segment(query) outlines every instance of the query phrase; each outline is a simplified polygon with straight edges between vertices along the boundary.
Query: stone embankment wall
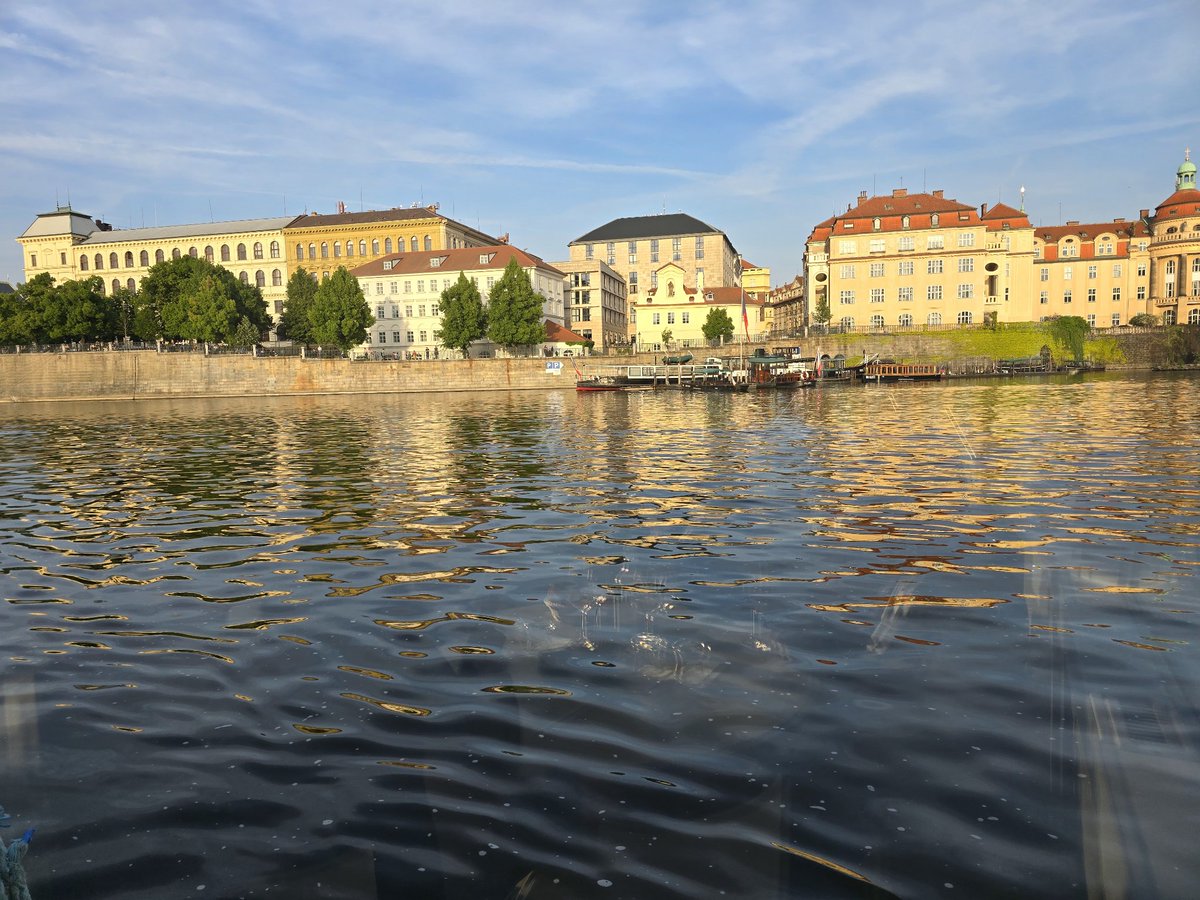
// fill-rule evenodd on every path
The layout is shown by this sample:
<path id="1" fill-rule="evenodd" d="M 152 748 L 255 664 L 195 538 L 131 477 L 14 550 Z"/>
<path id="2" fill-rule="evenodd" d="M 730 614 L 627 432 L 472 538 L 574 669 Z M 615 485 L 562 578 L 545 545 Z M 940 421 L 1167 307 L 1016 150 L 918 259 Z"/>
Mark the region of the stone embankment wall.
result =
<path id="1" fill-rule="evenodd" d="M 0 402 L 97 399 L 119 399 L 450 391 L 537 390 L 574 387 L 576 365 L 586 372 L 603 365 L 659 362 L 663 354 L 549 360 L 542 358 L 416 361 L 361 361 L 155 352 L 135 351 L 0 354 Z M 786 342 L 806 355 L 843 353 L 850 362 L 859 361 L 865 352 L 906 361 L 942 362 L 968 355 L 945 332 L 895 335 L 837 335 Z M 1114 335 L 1125 358 L 1120 368 L 1148 368 L 1162 364 L 1164 340 L 1161 332 Z M 699 363 L 705 356 L 735 357 L 740 348 L 729 346 L 721 349 L 693 351 Z M 1025 355 L 1006 352 L 1000 343 L 991 357 Z M 562 366 L 548 371 L 548 361 Z"/>

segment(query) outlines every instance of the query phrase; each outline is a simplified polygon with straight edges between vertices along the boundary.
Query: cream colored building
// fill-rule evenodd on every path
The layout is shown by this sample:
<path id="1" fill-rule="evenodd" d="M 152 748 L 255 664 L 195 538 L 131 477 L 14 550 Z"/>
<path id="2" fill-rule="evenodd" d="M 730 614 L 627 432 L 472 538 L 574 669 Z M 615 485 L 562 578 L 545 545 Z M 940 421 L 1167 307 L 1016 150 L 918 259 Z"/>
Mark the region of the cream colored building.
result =
<path id="1" fill-rule="evenodd" d="M 186 255 L 202 257 L 233 272 L 244 283 L 260 286 L 269 311 L 276 317 L 282 312 L 288 269 L 283 229 L 295 217 L 286 217 L 118 230 L 65 206 L 52 213 L 40 214 L 18 239 L 24 251 L 26 280 L 46 271 L 58 282 L 100 276 L 105 294 L 119 288 L 136 289 L 154 264 Z"/>
<path id="2" fill-rule="evenodd" d="M 596 348 L 601 350 L 625 345 L 629 342 L 627 288 L 623 277 L 603 260 L 594 259 L 557 261 L 550 264 L 565 274 L 564 295 L 565 317 L 570 328 L 585 338 L 593 341 Z"/>
<path id="3" fill-rule="evenodd" d="M 638 309 L 642 299 L 656 286 L 660 267 L 673 262 L 682 269 L 687 283 L 698 288 L 740 285 L 741 268 L 737 252 L 724 233 L 689 215 L 678 213 L 615 219 L 569 243 L 570 261 L 600 260 L 623 276 L 627 286 L 629 337 L 633 338 L 639 331 Z"/>
<path id="4" fill-rule="evenodd" d="M 803 276 L 797 275 L 792 281 L 771 290 L 768 296 L 769 317 L 771 323 L 770 332 L 771 338 L 795 337 L 803 335 L 807 317 L 807 311 L 805 305 L 805 284 Z"/>
<path id="5" fill-rule="evenodd" d="M 558 326 L 564 325 L 564 273 L 545 261 L 509 245 L 396 253 L 376 259 L 350 270 L 357 278 L 376 321 L 368 330 L 368 339 L 355 352 L 405 356 L 416 354 L 425 359 L 445 353 L 434 334 L 441 328 L 441 292 L 455 284 L 460 273 L 475 282 L 486 305 L 490 291 L 512 258 L 528 274 L 534 291 L 543 298 L 542 318 Z M 474 353 L 494 353 L 496 348 L 486 341 L 481 341 L 472 347 Z"/>
<path id="6" fill-rule="evenodd" d="M 1200 324 L 1200 191 L 1197 187 L 1197 167 L 1190 159 L 1190 152 L 1185 152 L 1185 159 L 1176 172 L 1175 192 L 1157 206 L 1152 218 L 1143 210 L 1150 232 L 1148 251 L 1148 311 L 1158 316 L 1164 324 Z"/>
<path id="7" fill-rule="evenodd" d="M 1150 233 L 1145 221 L 1117 220 L 1110 223 L 1087 224 L 1071 221 L 1062 226 L 1039 227 L 1034 230 L 1033 295 L 1025 321 L 1039 321 L 1057 316 L 1070 315 L 1085 318 L 1092 327 L 1105 328 L 1127 324 L 1133 316 L 1147 310 Z"/>
<path id="8" fill-rule="evenodd" d="M 655 350 L 705 348 L 710 345 L 703 333 L 703 327 L 711 310 L 722 308 L 734 325 L 733 342 L 764 340 L 769 329 L 766 314 L 767 303 L 764 297 L 746 292 L 740 287 L 708 287 L 702 289 L 687 283 L 687 271 L 677 263 L 668 263 L 657 270 L 656 284 L 648 291 L 641 304 L 639 330 L 636 337 L 639 346 Z M 746 320 L 742 317 L 743 299 L 745 304 Z M 670 332 L 669 341 L 664 339 L 665 332 Z"/>

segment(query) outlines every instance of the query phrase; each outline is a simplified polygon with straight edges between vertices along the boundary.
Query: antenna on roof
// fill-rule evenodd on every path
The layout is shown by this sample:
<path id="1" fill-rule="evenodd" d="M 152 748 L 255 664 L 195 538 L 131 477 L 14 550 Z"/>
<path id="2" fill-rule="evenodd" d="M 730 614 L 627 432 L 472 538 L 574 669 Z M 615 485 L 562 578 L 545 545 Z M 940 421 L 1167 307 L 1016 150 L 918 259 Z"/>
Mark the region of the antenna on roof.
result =
<path id="1" fill-rule="evenodd" d="M 213 210 L 212 208 L 211 197 L 208 202 L 209 207 L 210 211 L 210 223 L 214 222 L 213 214 Z"/>
<path id="2" fill-rule="evenodd" d="M 1023 184 L 1020 188 L 1020 211 L 1025 213 L 1025 187 Z"/>

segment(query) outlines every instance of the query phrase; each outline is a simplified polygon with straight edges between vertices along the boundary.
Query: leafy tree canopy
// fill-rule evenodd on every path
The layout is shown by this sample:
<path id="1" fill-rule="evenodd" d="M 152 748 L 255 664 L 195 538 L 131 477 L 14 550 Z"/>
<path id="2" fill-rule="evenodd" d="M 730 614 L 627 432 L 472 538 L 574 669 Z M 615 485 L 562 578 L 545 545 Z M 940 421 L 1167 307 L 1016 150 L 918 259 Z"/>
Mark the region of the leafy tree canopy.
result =
<path id="1" fill-rule="evenodd" d="M 1084 344 L 1091 327 L 1084 318 L 1077 316 L 1058 316 L 1047 322 L 1047 327 L 1052 339 L 1072 355 L 1075 362 L 1083 362 Z"/>
<path id="2" fill-rule="evenodd" d="M 1128 324 L 1132 326 L 1146 327 L 1155 326 L 1159 323 L 1156 315 L 1149 313 L 1140 313 L 1132 316 Z"/>
<path id="3" fill-rule="evenodd" d="M 311 331 L 312 327 L 309 318 L 309 312 L 318 288 L 318 284 L 309 272 L 300 266 L 287 282 L 285 306 L 280 325 L 281 336 L 300 344 L 309 344 L 314 343 Z"/>
<path id="4" fill-rule="evenodd" d="M 488 328 L 488 320 L 478 287 L 461 272 L 453 285 L 443 291 L 440 299 L 441 327 L 434 332 L 434 338 L 447 348 L 461 351 L 465 355 L 470 344 L 486 336 Z"/>
<path id="5" fill-rule="evenodd" d="M 710 310 L 702 327 L 702 333 L 707 340 L 712 341 L 719 338 L 725 341 L 732 340 L 734 333 L 734 324 L 727 311 L 721 307 L 715 307 Z"/>
<path id="6" fill-rule="evenodd" d="M 16 293 L 0 298 L 0 342 L 11 344 L 110 340 L 119 334 L 119 298 L 103 295 L 103 283 L 99 277 L 91 277 L 80 280 L 68 280 L 57 286 L 49 273 L 42 273 L 18 287 Z"/>
<path id="7" fill-rule="evenodd" d="M 346 270 L 344 266 L 340 266 L 329 278 L 323 280 L 313 297 L 308 316 L 313 340 L 319 344 L 335 346 L 344 351 L 366 340 L 367 329 L 374 320 L 357 279 Z"/>
<path id="8" fill-rule="evenodd" d="M 540 343 L 547 338 L 542 314 L 543 300 L 533 289 L 528 275 L 513 258 L 509 262 L 500 278 L 490 291 L 487 313 L 487 336 L 495 343 L 509 350 L 519 347 L 526 347 Z"/>
<path id="9" fill-rule="evenodd" d="M 168 340 L 183 339 L 218 341 L 229 341 L 243 316 L 262 333 L 272 325 L 260 289 L 242 282 L 229 271 L 206 260 L 188 255 L 158 263 L 152 267 L 138 290 L 134 324 L 135 332 L 143 339 L 163 338 Z"/>
<path id="10" fill-rule="evenodd" d="M 832 318 L 832 314 L 828 300 L 827 293 L 824 288 L 818 288 L 817 297 L 812 316 L 815 323 L 819 325 L 827 325 Z"/>

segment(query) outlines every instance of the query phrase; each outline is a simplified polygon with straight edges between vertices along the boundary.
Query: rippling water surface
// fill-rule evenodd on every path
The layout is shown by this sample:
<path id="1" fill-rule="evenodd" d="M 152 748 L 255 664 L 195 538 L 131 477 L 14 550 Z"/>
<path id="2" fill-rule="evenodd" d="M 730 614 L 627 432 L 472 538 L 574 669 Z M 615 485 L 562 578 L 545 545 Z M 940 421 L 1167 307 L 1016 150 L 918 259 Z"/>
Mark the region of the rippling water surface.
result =
<path id="1" fill-rule="evenodd" d="M 1195 896 L 1200 773 L 1196 612 L 1200 602 L 1200 405 L 1195 377 L 1102 376 L 1086 380 L 898 386 L 744 395 L 530 393 L 7 406 L 0 424 L 0 802 L 14 819 L 4 838 L 38 827 L 26 864 L 35 898 L 305 897 L 388 898 L 1158 897 Z"/>

